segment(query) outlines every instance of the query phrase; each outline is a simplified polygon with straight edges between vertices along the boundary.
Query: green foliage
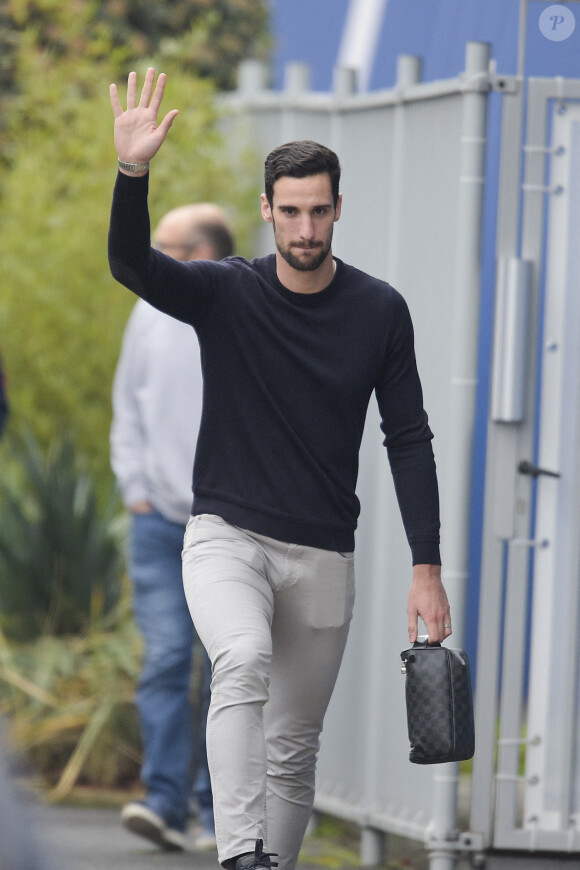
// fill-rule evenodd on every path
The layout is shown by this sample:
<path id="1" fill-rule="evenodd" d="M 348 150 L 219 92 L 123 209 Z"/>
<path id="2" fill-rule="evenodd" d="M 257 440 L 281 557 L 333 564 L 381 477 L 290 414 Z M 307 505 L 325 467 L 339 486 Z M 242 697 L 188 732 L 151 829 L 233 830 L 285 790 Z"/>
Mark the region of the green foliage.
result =
<path id="1" fill-rule="evenodd" d="M 111 279 L 106 258 L 108 219 L 116 166 L 108 84 L 117 80 L 122 96 L 128 70 L 137 69 L 141 81 L 149 63 L 170 76 L 163 109 L 180 108 L 168 140 L 152 166 L 151 216 L 154 225 L 168 209 L 188 202 L 213 201 L 223 206 L 231 217 L 239 253 L 250 256 L 259 217 L 260 166 L 255 156 L 221 134 L 214 87 L 233 87 L 235 69 L 243 57 L 264 57 L 267 0 L 197 0 L 157 3 L 144 0 L 0 0 L 0 231 L 2 235 L 2 270 L 0 280 L 0 339 L 12 413 L 0 446 L 0 627 L 0 715 L 7 715 L 13 736 L 61 797 L 76 781 L 115 785 L 137 778 L 140 763 L 138 731 L 132 699 L 141 650 L 131 619 L 127 594 L 118 606 L 120 561 L 113 521 L 117 505 L 109 463 L 110 393 L 124 328 L 135 298 Z M 25 429 L 31 433 L 15 447 L 10 436 Z M 25 645 L 13 638 L 35 638 Z"/>
<path id="2" fill-rule="evenodd" d="M 31 426 L 45 447 L 57 431 L 66 431 L 86 458 L 100 488 L 108 490 L 110 481 L 109 458 L 110 392 L 124 327 L 135 298 L 111 279 L 106 258 L 106 243 L 111 194 L 116 171 L 116 157 L 112 142 L 112 115 L 108 95 L 109 73 L 85 58 L 53 65 L 44 52 L 30 52 L 23 67 L 24 80 L 10 113 L 10 138 L 14 145 L 9 169 L 0 174 L 0 224 L 3 240 L 3 267 L 0 282 L 0 337 L 11 402 L 11 420 Z M 241 154 L 231 161 L 228 146 L 221 135 L 212 85 L 167 67 L 169 81 L 165 106 L 181 108 L 168 140 L 152 167 L 151 211 L 154 224 L 166 210 L 189 201 L 213 201 L 224 206 L 232 219 L 240 253 L 251 254 L 251 241 L 258 219 L 258 165 L 253 155 Z"/>
<path id="3" fill-rule="evenodd" d="M 94 484 L 89 474 L 82 467 L 69 440 L 55 439 L 47 455 L 43 455 L 35 439 L 28 432 L 15 446 L 16 459 L 20 470 L 20 481 L 0 481 L 0 624 L 7 637 L 25 641 L 43 634 L 57 635 L 83 633 L 113 610 L 120 597 L 121 549 L 114 525 L 119 508 L 117 498 L 110 497 L 108 511 L 102 514 L 98 509 Z"/>
<path id="4" fill-rule="evenodd" d="M 11 742 L 23 752 L 35 771 L 51 789 L 49 797 L 54 800 L 61 799 L 77 784 L 117 787 L 136 783 L 142 759 L 137 713 L 133 701 L 134 687 L 140 667 L 141 647 L 140 640 L 130 617 L 129 596 L 126 588 L 120 606 L 109 621 L 81 636 L 59 638 L 44 636 L 29 644 L 6 644 L 0 633 L 0 714 L 8 724 Z"/>
<path id="5" fill-rule="evenodd" d="M 178 62 L 182 68 L 202 77 L 210 77 L 220 89 L 227 90 L 235 88 L 238 64 L 246 58 L 266 60 L 269 44 L 266 31 L 268 19 L 268 3 L 264 0 L 197 0 L 193 3 L 175 3 L 174 6 L 188 7 L 183 28 L 176 28 L 173 33 L 161 39 L 158 46 L 160 57 L 164 60 L 173 60 Z M 172 15 L 169 9 L 165 15 Z"/>
<path id="6" fill-rule="evenodd" d="M 0 45 L 6 49 L 0 77 L 11 88 L 17 79 L 14 46 L 22 36 L 32 34 L 35 45 L 58 62 L 81 56 L 90 56 L 93 62 L 113 62 L 112 72 L 121 73 L 123 64 L 135 64 L 154 55 L 163 58 L 166 54 L 178 58 L 186 71 L 196 76 L 211 78 L 221 90 L 235 87 L 236 71 L 240 61 L 248 57 L 266 59 L 269 43 L 267 34 L 268 14 L 268 0 L 166 0 L 162 3 L 149 0 L 70 0 L 66 4 L 60 0 L 4 0 L 0 9 Z"/>
<path id="7" fill-rule="evenodd" d="M 32 436 L 28 433 L 13 446 L 14 460 L 0 482 L 0 716 L 7 721 L 12 739 L 52 791 L 52 799 L 63 798 L 77 782 L 117 787 L 137 780 L 141 761 L 139 729 L 133 696 L 141 659 L 141 642 L 131 618 L 129 589 L 121 582 L 121 527 L 116 496 L 110 500 L 108 512 L 98 511 L 93 483 L 69 441 L 56 439 L 45 456 Z"/>

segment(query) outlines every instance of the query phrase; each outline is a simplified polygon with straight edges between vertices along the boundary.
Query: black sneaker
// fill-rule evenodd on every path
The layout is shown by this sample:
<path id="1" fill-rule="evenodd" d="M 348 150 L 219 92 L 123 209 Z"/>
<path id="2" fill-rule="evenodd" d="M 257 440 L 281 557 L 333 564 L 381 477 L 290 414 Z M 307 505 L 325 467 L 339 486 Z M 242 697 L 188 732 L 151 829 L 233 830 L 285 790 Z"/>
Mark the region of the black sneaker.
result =
<path id="1" fill-rule="evenodd" d="M 278 867 L 278 863 L 270 861 L 271 857 L 277 857 L 277 853 L 263 853 L 263 839 L 256 839 L 255 852 L 240 856 L 236 861 L 235 870 L 257 870 L 257 868 L 269 868 Z"/>

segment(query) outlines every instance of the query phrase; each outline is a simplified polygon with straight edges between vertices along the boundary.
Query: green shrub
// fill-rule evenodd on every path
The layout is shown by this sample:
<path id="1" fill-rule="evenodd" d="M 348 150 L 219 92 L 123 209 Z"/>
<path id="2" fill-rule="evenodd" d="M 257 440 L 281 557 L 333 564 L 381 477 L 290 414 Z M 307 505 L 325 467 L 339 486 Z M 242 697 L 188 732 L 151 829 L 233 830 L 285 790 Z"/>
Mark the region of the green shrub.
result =
<path id="1" fill-rule="evenodd" d="M 13 148 L 7 168 L 0 167 L 0 225 L 2 229 L 2 268 L 0 276 L 0 341 L 12 412 L 8 427 L 26 422 L 46 447 L 57 433 L 69 433 L 94 474 L 98 492 L 110 489 L 109 436 L 111 417 L 111 388 L 125 326 L 136 297 L 112 279 L 107 262 L 107 234 L 112 191 L 118 165 L 113 143 L 113 119 L 108 92 L 112 70 L 93 64 L 90 57 L 64 61 L 55 66 L 47 54 L 30 52 L 22 57 L 18 95 L 13 98 L 7 124 Z M 232 219 L 239 254 L 253 255 L 253 240 L 259 221 L 259 167 L 255 156 L 232 146 L 219 131 L 219 115 L 211 82 L 198 80 L 166 65 L 169 79 L 164 107 L 181 109 L 162 152 L 152 165 L 150 206 L 153 226 L 168 209 L 188 202 L 213 201 L 224 207 Z M 124 100 L 126 74 L 117 80 Z M 143 67 L 138 67 L 139 81 L 143 81 Z"/>
<path id="2" fill-rule="evenodd" d="M 85 632 L 111 611 L 119 601 L 122 564 L 122 548 L 115 527 L 119 512 L 118 498 L 112 491 L 105 510 L 98 507 L 94 482 L 68 438 L 55 438 L 45 453 L 30 431 L 13 441 L 13 455 L 18 467 L 18 475 L 0 482 L 0 625 L 8 638 L 26 640 L 45 634 L 59 635 Z"/>
<path id="3" fill-rule="evenodd" d="M 9 644 L 0 636 L 0 714 L 6 719 L 10 740 L 49 790 L 48 799 L 63 799 L 76 784 L 104 787 L 134 786 L 138 779 L 142 756 L 137 714 L 133 701 L 134 688 L 140 666 L 141 642 L 130 616 L 128 590 L 124 591 L 120 606 L 109 621 L 81 636 L 61 637 L 42 636 L 27 644 Z"/>

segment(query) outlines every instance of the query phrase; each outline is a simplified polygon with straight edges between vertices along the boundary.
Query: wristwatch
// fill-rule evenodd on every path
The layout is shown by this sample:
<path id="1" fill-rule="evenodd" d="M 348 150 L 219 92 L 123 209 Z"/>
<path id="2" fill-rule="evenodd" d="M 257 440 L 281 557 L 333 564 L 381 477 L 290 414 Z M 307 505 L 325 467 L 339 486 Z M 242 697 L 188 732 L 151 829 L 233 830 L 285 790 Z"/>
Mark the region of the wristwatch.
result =
<path id="1" fill-rule="evenodd" d="M 126 171 L 135 173 L 139 172 L 143 172 L 149 170 L 150 162 L 140 163 L 129 163 L 122 161 L 119 157 L 118 164 L 120 168 Z"/>

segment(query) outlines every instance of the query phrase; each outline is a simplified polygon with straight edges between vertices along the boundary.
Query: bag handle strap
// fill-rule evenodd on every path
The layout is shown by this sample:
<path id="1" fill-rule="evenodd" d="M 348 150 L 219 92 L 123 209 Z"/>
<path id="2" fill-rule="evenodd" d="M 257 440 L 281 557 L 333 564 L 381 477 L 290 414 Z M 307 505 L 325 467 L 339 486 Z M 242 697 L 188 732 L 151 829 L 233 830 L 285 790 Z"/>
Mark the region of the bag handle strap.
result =
<path id="1" fill-rule="evenodd" d="M 419 635 L 414 643 L 412 648 L 435 648 L 441 646 L 441 642 L 429 643 L 429 635 Z"/>

